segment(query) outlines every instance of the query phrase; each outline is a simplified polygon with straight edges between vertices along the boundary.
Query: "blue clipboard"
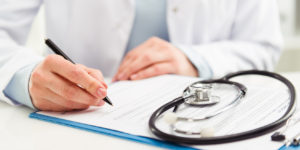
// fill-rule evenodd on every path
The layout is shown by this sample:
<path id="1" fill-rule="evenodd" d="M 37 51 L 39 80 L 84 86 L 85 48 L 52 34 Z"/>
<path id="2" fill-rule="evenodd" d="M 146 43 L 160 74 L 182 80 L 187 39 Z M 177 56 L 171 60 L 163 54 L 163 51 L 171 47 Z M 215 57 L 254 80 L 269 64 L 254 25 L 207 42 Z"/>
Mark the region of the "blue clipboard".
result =
<path id="1" fill-rule="evenodd" d="M 79 129 L 97 133 L 129 140 L 136 142 L 147 144 L 155 146 L 169 149 L 186 150 L 198 150 L 195 148 L 189 147 L 176 144 L 168 142 L 150 138 L 141 136 L 134 135 L 123 132 L 105 128 L 77 122 L 72 121 L 58 118 L 40 114 L 34 112 L 29 115 L 30 118 L 33 118 L 53 123 L 62 125 Z M 291 146 L 287 147 L 283 146 L 278 149 L 281 150 L 300 150 L 300 146 Z"/>
<path id="2" fill-rule="evenodd" d="M 288 147 L 287 148 L 284 144 L 283 146 L 278 149 L 281 150 L 300 150 L 300 146 L 296 146 L 292 145 Z"/>
<path id="3" fill-rule="evenodd" d="M 29 115 L 30 118 L 33 118 L 53 123 L 71 127 L 79 129 L 97 133 L 106 135 L 120 138 L 133 141 L 136 142 L 147 144 L 155 146 L 169 149 L 186 150 L 196 150 L 196 148 L 195 148 L 184 146 L 179 145 L 172 143 L 159 140 L 141 136 L 134 135 L 123 132 L 118 131 L 97 126 L 76 122 L 58 118 L 40 114 L 34 112 Z"/>
<path id="4" fill-rule="evenodd" d="M 300 148 L 300 146 L 296 146 L 292 145 L 288 147 L 287 147 L 283 145 L 283 146 L 280 147 L 279 150 L 299 150 Z"/>

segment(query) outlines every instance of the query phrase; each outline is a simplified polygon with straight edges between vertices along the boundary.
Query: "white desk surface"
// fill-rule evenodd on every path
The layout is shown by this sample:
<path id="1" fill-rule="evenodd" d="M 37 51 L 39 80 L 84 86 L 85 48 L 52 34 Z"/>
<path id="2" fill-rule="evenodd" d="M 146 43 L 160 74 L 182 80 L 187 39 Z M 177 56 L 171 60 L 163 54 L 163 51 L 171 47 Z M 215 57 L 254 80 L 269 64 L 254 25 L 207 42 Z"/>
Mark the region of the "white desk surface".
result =
<path id="1" fill-rule="evenodd" d="M 42 121 L 34 119 L 28 117 L 32 110 L 28 108 L 21 106 L 17 107 L 15 106 L 11 106 L 5 103 L 0 102 L 0 149 L 3 150 L 9 149 L 12 150 L 37 150 L 44 149 L 42 150 L 65 149 L 79 150 L 98 149 L 112 149 L 151 150 L 160 149 L 160 148 L 139 143 L 122 139 L 90 132 L 55 124 Z M 298 92 L 300 89 L 300 72 L 295 72 L 293 73 L 284 73 L 283 75 L 292 81 Z"/>

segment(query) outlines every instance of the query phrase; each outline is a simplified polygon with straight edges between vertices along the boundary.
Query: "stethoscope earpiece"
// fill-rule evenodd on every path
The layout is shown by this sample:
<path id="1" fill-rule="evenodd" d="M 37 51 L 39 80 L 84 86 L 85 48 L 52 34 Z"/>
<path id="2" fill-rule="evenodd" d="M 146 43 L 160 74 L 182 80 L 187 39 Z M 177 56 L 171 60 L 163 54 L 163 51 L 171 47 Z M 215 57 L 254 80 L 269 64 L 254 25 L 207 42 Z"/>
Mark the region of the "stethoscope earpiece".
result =
<path id="1" fill-rule="evenodd" d="M 166 123 L 171 124 L 173 124 L 177 122 L 177 115 L 173 112 L 168 112 L 163 115 L 163 119 Z"/>
<path id="2" fill-rule="evenodd" d="M 215 129 L 212 127 L 205 127 L 207 128 L 203 128 L 201 131 L 201 137 L 213 137 L 215 133 Z"/>

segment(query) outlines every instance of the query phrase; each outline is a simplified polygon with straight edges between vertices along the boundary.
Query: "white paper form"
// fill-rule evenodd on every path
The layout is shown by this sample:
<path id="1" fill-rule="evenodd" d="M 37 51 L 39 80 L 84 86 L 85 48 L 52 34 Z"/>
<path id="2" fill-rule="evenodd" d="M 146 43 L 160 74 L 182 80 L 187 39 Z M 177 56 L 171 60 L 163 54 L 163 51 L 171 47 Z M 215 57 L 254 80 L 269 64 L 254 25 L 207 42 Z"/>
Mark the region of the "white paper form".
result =
<path id="1" fill-rule="evenodd" d="M 151 134 L 148 127 L 148 121 L 151 115 L 157 108 L 181 95 L 186 86 L 200 79 L 171 75 L 165 75 L 144 80 L 136 81 L 125 81 L 119 82 L 109 85 L 108 96 L 114 104 L 113 107 L 106 105 L 102 107 L 92 107 L 88 110 L 64 113 L 42 112 L 37 112 L 46 115 L 82 123 L 98 126 L 137 135 L 154 138 L 157 138 Z M 248 90 L 248 95 L 238 106 L 230 116 L 235 116 L 229 121 L 224 120 L 229 123 L 225 126 L 221 116 L 215 119 L 214 123 L 221 128 L 217 128 L 219 134 L 236 132 L 244 129 L 248 126 L 252 127 L 258 124 L 266 124 L 264 123 L 277 118 L 282 112 L 288 98 L 285 94 L 268 90 L 260 89 L 256 91 L 254 87 L 253 90 Z M 268 149 L 277 149 L 283 144 L 281 143 L 270 142 L 270 134 L 247 140 L 226 144 L 192 146 L 197 148 L 212 149 L 261 149 L 263 145 Z M 202 113 L 199 109 L 195 110 L 191 109 L 192 115 L 198 115 Z"/>
<path id="2" fill-rule="evenodd" d="M 92 107 L 88 110 L 73 112 L 62 113 L 44 112 L 37 112 L 42 114 L 73 121 L 89 124 L 102 127 L 121 131 L 132 134 L 139 135 L 145 135 L 149 136 L 150 134 L 148 130 L 148 120 L 150 116 L 157 108 L 175 98 L 181 95 L 183 90 L 190 84 L 200 79 L 195 78 L 171 75 L 163 75 L 165 76 L 156 77 L 149 79 L 137 81 L 123 81 L 119 82 L 109 85 L 108 92 L 108 96 L 112 101 L 114 105 L 113 107 L 106 104 L 102 107 Z"/>

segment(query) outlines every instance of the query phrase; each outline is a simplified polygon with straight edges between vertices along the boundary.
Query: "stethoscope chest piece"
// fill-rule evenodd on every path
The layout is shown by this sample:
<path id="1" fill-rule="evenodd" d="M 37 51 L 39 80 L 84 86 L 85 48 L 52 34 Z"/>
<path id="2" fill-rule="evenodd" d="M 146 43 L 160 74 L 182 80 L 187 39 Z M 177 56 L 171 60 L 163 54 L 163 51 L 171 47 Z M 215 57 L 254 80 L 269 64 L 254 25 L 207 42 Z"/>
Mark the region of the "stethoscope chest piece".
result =
<path id="1" fill-rule="evenodd" d="M 186 88 L 183 93 L 183 96 L 185 104 L 191 105 L 194 106 L 205 106 L 217 104 L 219 101 L 220 103 L 220 97 L 213 95 L 212 91 L 213 87 L 213 85 L 209 83 L 206 83 L 196 82 Z"/>

